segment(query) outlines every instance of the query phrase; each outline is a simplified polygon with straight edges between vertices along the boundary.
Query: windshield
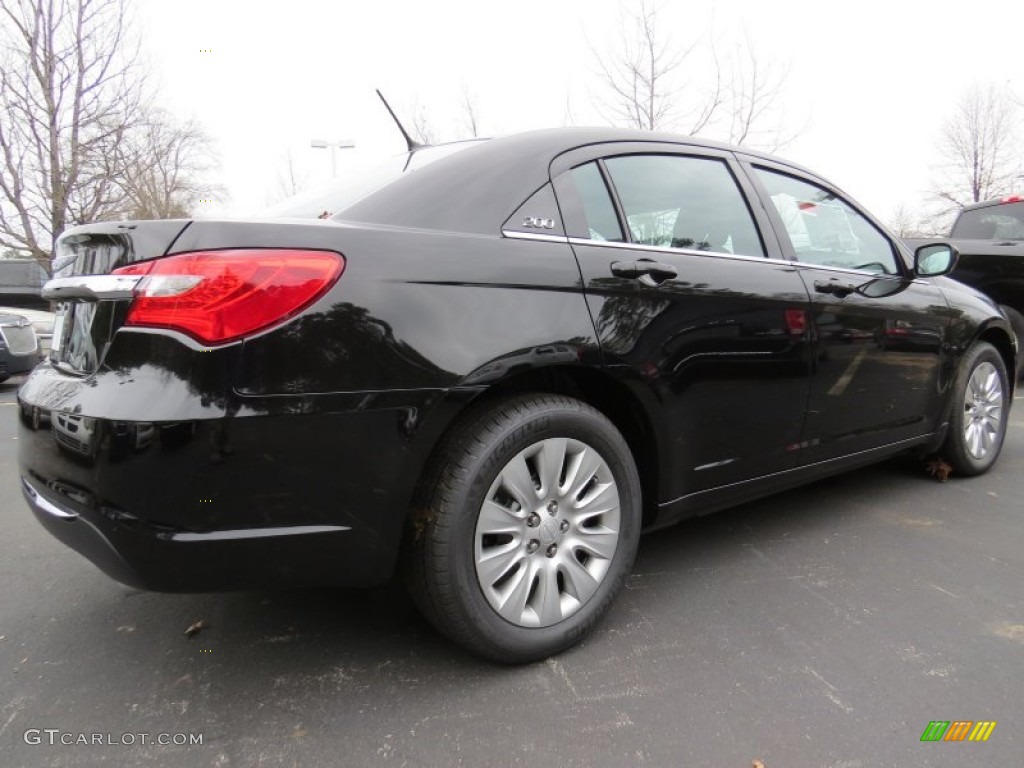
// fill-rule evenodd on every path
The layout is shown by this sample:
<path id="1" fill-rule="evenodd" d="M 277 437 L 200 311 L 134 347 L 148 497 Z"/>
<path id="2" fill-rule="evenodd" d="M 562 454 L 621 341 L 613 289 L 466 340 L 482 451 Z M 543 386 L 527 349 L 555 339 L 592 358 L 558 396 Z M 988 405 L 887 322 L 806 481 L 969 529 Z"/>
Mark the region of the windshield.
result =
<path id="1" fill-rule="evenodd" d="M 411 173 L 437 160 L 479 143 L 478 139 L 419 149 L 411 153 L 403 153 L 370 165 L 349 174 L 343 178 L 337 178 L 313 190 L 301 193 L 263 210 L 260 214 L 260 218 L 329 218 L 400 177 L 405 173 Z"/>
<path id="2" fill-rule="evenodd" d="M 962 211 L 953 228 L 952 237 L 964 239 L 987 239 L 1024 240 L 1024 201 L 1020 201 L 981 208 Z"/>

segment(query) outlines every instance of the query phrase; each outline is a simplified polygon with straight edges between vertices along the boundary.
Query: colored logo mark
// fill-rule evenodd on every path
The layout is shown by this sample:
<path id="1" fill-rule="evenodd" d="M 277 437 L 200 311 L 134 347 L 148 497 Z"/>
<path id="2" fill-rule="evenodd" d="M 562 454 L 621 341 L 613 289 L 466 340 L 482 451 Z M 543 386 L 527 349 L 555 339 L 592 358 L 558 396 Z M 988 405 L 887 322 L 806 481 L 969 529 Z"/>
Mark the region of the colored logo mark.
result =
<path id="1" fill-rule="evenodd" d="M 921 737 L 920 741 L 975 741 L 982 742 L 988 740 L 997 724 L 997 721 L 930 721 Z"/>

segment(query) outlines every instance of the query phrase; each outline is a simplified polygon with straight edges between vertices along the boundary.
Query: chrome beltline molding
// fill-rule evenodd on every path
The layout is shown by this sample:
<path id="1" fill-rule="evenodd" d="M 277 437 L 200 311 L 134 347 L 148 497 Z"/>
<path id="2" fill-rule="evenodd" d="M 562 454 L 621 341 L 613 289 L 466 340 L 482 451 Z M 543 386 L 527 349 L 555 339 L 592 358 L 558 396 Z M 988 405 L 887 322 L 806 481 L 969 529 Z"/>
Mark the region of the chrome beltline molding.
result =
<path id="1" fill-rule="evenodd" d="M 767 257 L 759 257 L 716 251 L 705 251 L 690 249 L 670 248 L 640 244 L 593 240 L 582 238 L 502 230 L 502 235 L 506 238 L 565 244 L 670 254 L 679 254 L 704 257 L 716 257 L 762 264 L 766 263 L 801 269 L 816 269 L 871 278 L 901 277 L 897 275 L 881 274 L 859 270 Z M 915 283 L 927 282 L 926 278 L 912 278 Z"/>

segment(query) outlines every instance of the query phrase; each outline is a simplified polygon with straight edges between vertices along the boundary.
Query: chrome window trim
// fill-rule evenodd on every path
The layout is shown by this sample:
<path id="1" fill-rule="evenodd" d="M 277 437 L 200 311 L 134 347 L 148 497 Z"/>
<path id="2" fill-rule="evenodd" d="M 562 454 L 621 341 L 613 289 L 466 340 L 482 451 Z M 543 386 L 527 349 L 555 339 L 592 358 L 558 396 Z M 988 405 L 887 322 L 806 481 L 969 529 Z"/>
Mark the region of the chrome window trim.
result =
<path id="1" fill-rule="evenodd" d="M 563 235 L 559 235 L 539 233 L 529 233 L 503 229 L 502 234 L 504 238 L 530 240 L 543 242 L 568 243 L 570 239 Z"/>
<path id="2" fill-rule="evenodd" d="M 847 268 L 821 265 L 806 262 L 794 261 L 793 263 L 805 269 L 813 269 L 844 274 L 850 274 L 864 277 L 879 278 L 894 278 L 908 280 L 908 276 L 901 274 L 871 272 Z M 918 282 L 924 278 L 912 278 L 911 282 Z"/>
<path id="3" fill-rule="evenodd" d="M 502 230 L 503 236 L 508 238 L 591 246 L 644 251 L 656 253 L 678 254 L 705 257 L 717 257 L 740 261 L 771 264 L 806 269 L 814 269 L 873 278 L 901 278 L 906 279 L 904 275 L 881 273 L 821 265 L 795 260 L 760 257 L 716 251 L 704 251 L 653 246 L 641 244 L 594 240 L 582 238 L 518 232 Z M 920 284 L 929 282 L 924 278 L 913 278 L 912 282 Z"/>
<path id="4" fill-rule="evenodd" d="M 721 257 L 736 260 L 758 263 L 780 264 L 792 267 L 799 263 L 783 259 L 775 259 L 765 256 L 758 257 L 714 251 L 705 251 L 655 246 L 633 243 L 624 243 L 569 237 L 567 241 L 571 244 L 645 251 L 655 253 L 678 254 L 705 257 Z"/>

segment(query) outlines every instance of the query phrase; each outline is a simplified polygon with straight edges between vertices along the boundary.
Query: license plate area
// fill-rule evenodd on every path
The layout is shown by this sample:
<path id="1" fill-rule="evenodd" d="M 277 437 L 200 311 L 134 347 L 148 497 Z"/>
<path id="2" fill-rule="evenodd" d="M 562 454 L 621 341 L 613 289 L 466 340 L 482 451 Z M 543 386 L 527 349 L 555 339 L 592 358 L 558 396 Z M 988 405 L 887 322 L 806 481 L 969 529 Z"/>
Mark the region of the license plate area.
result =
<path id="1" fill-rule="evenodd" d="M 64 302 L 57 310 L 50 356 L 51 363 L 76 373 L 92 373 L 96 371 L 115 330 L 114 319 L 117 314 L 117 301 L 79 302 Z"/>

